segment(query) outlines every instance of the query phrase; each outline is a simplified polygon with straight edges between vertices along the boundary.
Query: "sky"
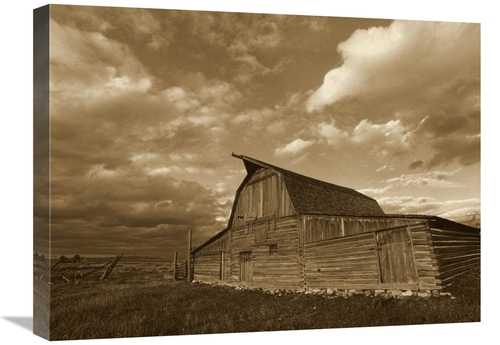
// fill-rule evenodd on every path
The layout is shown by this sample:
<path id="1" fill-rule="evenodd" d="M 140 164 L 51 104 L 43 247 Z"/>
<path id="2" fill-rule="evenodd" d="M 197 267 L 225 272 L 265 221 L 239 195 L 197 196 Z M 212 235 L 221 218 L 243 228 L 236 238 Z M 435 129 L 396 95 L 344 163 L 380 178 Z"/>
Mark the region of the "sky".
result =
<path id="1" fill-rule="evenodd" d="M 305 175 L 357 190 L 376 199 L 385 212 L 435 215 L 466 224 L 481 220 L 480 203 L 480 24 L 474 23 L 368 19 L 295 15 L 277 15 L 204 11 L 186 11 L 74 6 L 53 6 L 51 14 L 51 219 L 52 255 L 147 255 L 172 257 L 174 252 L 185 253 L 188 229 L 193 231 L 193 245 L 199 245 L 226 226 L 236 189 L 246 175 L 242 161 L 231 156 L 232 151 Z"/>

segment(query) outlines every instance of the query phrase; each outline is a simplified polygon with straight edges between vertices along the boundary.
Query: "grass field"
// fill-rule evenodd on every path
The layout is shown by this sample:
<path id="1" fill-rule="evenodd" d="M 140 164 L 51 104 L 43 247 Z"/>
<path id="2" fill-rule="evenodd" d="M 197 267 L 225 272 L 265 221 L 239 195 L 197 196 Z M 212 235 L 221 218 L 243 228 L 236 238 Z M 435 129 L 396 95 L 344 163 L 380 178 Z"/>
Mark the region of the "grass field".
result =
<path id="1" fill-rule="evenodd" d="M 436 297 L 408 297 L 385 299 L 360 295 L 347 298 L 321 295 L 286 292 L 270 294 L 260 290 L 237 290 L 231 287 L 179 281 L 174 282 L 169 276 L 168 265 L 158 262 L 119 262 L 109 279 L 99 280 L 99 273 L 74 282 L 58 281 L 51 285 L 50 318 L 51 340 L 86 339 L 124 337 L 155 336 L 243 332 L 379 326 L 469 322 L 480 322 L 480 269 L 476 268 L 460 278 L 451 288 L 452 296 Z"/>

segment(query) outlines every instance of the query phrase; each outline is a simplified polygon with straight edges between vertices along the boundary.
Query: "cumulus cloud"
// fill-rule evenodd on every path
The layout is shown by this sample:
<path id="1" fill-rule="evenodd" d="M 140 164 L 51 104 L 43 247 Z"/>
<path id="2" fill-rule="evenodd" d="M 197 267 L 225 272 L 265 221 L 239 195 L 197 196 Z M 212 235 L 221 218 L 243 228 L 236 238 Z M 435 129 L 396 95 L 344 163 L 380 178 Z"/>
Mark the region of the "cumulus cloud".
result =
<path id="1" fill-rule="evenodd" d="M 330 122 L 332 123 L 327 123 L 323 122 L 319 124 L 317 129 L 319 136 L 325 139 L 329 145 L 334 145 L 340 142 L 345 139 L 350 135 L 348 133 L 336 127 L 335 121 Z"/>
<path id="2" fill-rule="evenodd" d="M 338 45 L 337 49 L 342 57 L 342 64 L 326 74 L 323 83 L 310 98 L 307 107 L 309 111 L 319 110 L 325 106 L 349 97 L 359 97 L 369 99 L 390 97 L 394 99 L 405 99 L 415 92 L 432 97 L 458 80 L 479 75 L 479 25 L 462 23 L 406 21 L 396 21 L 388 27 L 374 27 L 367 30 L 356 30 L 347 41 Z"/>
<path id="3" fill-rule="evenodd" d="M 327 114 L 334 113 L 337 119 L 343 119 L 341 128 L 350 134 L 350 139 L 358 144 L 373 145 L 381 159 L 391 154 L 408 155 L 412 153 L 411 147 L 421 147 L 425 154 L 418 158 L 422 163 L 419 168 L 432 169 L 454 163 L 464 166 L 476 164 L 480 158 L 480 24 L 464 23 L 409 21 L 395 21 L 389 26 L 358 30 L 336 47 L 341 57 L 341 63 L 325 75 L 322 85 L 313 92 L 307 101 L 306 109 L 321 119 Z M 410 165 L 410 170 L 418 167 Z"/>
<path id="4" fill-rule="evenodd" d="M 313 144 L 313 141 L 305 141 L 302 139 L 298 138 L 282 147 L 278 148 L 275 149 L 275 153 L 276 155 L 297 154 L 301 152 L 308 147 Z"/>
<path id="5" fill-rule="evenodd" d="M 375 148 L 379 150 L 389 148 L 393 151 L 403 150 L 409 148 L 409 139 L 411 134 L 399 120 L 392 120 L 386 123 L 378 124 L 374 124 L 367 120 L 362 120 L 354 129 L 352 135 L 352 141 L 356 143 L 361 143 Z"/>

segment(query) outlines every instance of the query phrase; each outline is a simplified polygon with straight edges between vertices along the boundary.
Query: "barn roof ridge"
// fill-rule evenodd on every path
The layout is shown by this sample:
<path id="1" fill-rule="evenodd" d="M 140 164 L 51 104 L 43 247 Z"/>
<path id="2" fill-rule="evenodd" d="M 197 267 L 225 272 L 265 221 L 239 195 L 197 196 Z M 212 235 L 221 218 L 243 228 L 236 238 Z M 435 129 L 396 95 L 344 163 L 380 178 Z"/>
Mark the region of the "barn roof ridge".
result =
<path id="1" fill-rule="evenodd" d="M 289 194 L 296 213 L 303 214 L 311 212 L 333 215 L 345 215 L 349 214 L 366 215 L 381 215 L 385 214 L 375 199 L 372 198 L 353 189 L 326 182 L 291 171 L 244 155 L 238 155 L 233 152 L 232 156 L 243 160 L 250 176 L 251 170 L 247 163 L 273 170 L 283 176 Z M 340 192 L 342 196 L 338 196 Z"/>
<path id="2" fill-rule="evenodd" d="M 286 169 L 264 162 L 248 156 L 242 155 L 237 155 L 233 153 L 233 156 L 238 158 L 252 162 L 255 164 L 267 167 L 280 173 L 285 177 L 296 179 L 302 179 L 310 183 L 329 188 L 335 188 L 339 192 L 350 194 L 369 199 L 376 200 L 352 188 L 347 187 L 324 181 L 308 176 Z"/>

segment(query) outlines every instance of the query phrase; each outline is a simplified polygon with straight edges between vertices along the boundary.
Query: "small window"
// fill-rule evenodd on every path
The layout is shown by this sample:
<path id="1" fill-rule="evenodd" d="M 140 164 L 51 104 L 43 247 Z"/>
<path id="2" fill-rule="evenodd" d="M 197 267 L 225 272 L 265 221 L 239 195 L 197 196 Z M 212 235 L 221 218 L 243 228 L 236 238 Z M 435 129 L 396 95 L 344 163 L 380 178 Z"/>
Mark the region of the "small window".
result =
<path id="1" fill-rule="evenodd" d="M 273 254 L 277 253 L 278 249 L 278 245 L 276 244 L 272 244 L 270 245 L 269 246 L 269 255 L 275 255 Z"/>

